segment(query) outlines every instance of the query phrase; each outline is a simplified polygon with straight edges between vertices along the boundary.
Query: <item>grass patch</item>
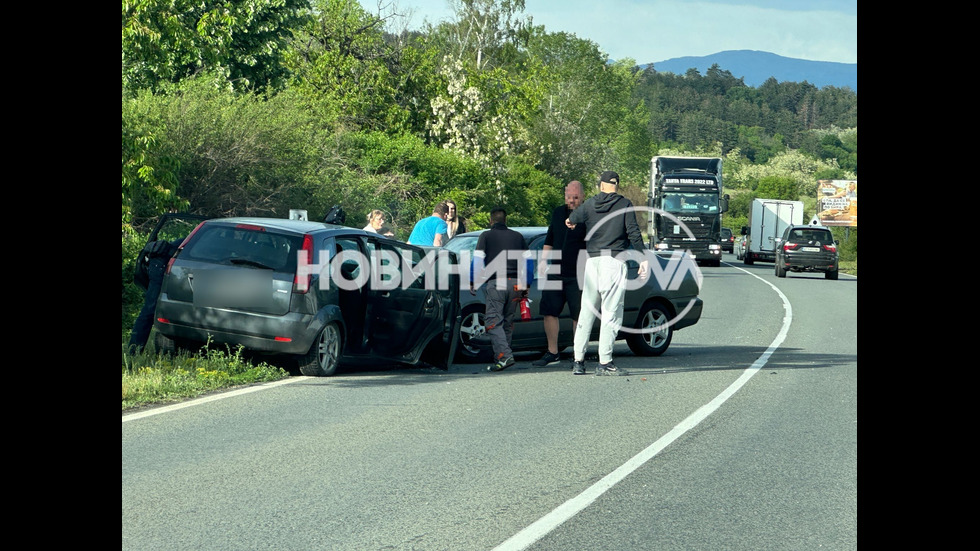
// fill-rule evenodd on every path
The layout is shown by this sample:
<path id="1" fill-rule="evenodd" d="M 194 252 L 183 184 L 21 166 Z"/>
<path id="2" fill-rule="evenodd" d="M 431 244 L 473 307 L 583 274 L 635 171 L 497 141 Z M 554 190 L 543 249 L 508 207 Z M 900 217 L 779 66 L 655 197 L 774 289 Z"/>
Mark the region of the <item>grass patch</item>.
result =
<path id="1" fill-rule="evenodd" d="M 839 272 L 854 276 L 857 276 L 857 260 L 849 261 L 839 260 Z"/>
<path id="2" fill-rule="evenodd" d="M 242 385 L 280 380 L 289 376 L 287 370 L 262 362 L 255 363 L 243 357 L 242 348 L 213 348 L 209 342 L 196 353 L 180 352 L 173 354 L 159 354 L 151 350 L 130 354 L 124 349 L 122 357 L 122 411 L 148 405 L 181 401 L 214 391 Z"/>

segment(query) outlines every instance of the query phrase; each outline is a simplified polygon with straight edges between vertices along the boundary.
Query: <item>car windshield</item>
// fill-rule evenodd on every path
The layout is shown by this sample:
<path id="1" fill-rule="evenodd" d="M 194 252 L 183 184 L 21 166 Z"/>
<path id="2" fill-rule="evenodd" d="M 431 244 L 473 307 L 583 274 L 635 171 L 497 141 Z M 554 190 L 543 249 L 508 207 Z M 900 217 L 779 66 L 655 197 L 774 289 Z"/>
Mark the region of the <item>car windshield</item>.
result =
<path id="1" fill-rule="evenodd" d="M 185 247 L 180 257 L 186 259 L 271 269 L 278 272 L 295 272 L 297 260 L 296 252 L 302 245 L 302 236 L 283 235 L 265 231 L 260 227 L 229 226 L 205 224 Z"/>
<path id="2" fill-rule="evenodd" d="M 830 243 L 832 240 L 832 236 L 829 231 L 821 229 L 793 229 L 789 237 L 791 241 L 815 242 Z"/>
<path id="3" fill-rule="evenodd" d="M 664 210 L 674 213 L 705 213 L 718 212 L 718 198 L 717 194 L 700 193 L 664 193 L 663 206 Z"/>
<path id="4" fill-rule="evenodd" d="M 459 253 L 464 250 L 474 251 L 478 238 L 475 234 L 474 236 L 457 236 L 449 240 L 445 246 L 445 248 L 458 254 Z"/>

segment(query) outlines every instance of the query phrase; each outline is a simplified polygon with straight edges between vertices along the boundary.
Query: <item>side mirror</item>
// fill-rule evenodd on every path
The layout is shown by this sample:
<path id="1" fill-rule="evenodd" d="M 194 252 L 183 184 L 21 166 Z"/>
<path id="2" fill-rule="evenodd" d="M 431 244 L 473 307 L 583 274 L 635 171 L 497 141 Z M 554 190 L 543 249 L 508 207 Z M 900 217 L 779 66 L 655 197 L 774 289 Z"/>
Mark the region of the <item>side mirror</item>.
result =
<path id="1" fill-rule="evenodd" d="M 740 232 L 741 235 L 748 235 L 749 233 L 749 228 L 746 226 L 742 226 Z"/>

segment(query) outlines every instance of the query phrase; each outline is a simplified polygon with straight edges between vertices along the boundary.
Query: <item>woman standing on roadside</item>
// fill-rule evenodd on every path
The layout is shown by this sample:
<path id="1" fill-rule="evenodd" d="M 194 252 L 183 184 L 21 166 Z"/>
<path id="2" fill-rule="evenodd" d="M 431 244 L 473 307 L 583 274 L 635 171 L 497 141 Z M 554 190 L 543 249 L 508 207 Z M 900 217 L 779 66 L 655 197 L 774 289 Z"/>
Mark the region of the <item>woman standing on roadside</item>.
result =
<path id="1" fill-rule="evenodd" d="M 379 233 L 379 230 L 384 226 L 385 218 L 383 211 L 374 208 L 367 216 L 367 224 L 362 230 L 375 233 Z"/>
<path id="2" fill-rule="evenodd" d="M 466 232 L 465 221 L 457 212 L 457 207 L 454 201 L 450 200 L 446 200 L 449 210 L 446 219 L 448 230 L 448 238 L 451 238 L 457 234 Z"/>

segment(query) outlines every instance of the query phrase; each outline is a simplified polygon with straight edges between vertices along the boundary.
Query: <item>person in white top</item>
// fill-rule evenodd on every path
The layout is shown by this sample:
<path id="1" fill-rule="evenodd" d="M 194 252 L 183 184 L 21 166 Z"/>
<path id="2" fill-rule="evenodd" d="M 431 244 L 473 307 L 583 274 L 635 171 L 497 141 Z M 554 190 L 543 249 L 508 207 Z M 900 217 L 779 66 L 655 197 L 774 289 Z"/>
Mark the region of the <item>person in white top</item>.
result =
<path id="1" fill-rule="evenodd" d="M 385 223 L 385 217 L 383 211 L 374 208 L 367 216 L 367 224 L 362 230 L 375 233 L 379 233 L 379 231 Z"/>

